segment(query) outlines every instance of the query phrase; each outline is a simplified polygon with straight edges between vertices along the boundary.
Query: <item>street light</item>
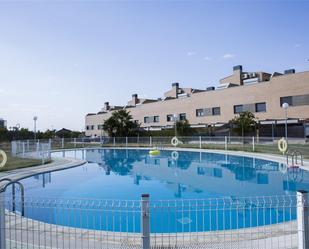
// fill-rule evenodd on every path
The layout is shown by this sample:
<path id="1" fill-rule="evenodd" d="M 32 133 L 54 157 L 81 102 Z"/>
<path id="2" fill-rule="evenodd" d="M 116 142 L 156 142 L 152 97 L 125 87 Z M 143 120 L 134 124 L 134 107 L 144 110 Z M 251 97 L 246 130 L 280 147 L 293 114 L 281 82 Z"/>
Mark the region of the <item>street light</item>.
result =
<path id="1" fill-rule="evenodd" d="M 15 127 L 16 136 L 16 140 L 20 139 L 18 137 L 19 133 L 20 125 L 18 122 Z"/>
<path id="2" fill-rule="evenodd" d="M 287 123 L 287 109 L 289 108 L 289 104 L 288 103 L 284 103 L 283 102 L 282 107 L 285 111 L 285 137 L 286 141 L 288 140 L 288 136 Z"/>
<path id="3" fill-rule="evenodd" d="M 39 117 L 35 116 L 33 117 L 34 123 L 34 140 L 36 140 L 36 122 L 38 118 Z"/>
<path id="4" fill-rule="evenodd" d="M 175 127 L 175 138 L 177 134 L 177 124 L 178 114 L 173 114 L 173 116 Z"/>
<path id="5" fill-rule="evenodd" d="M 100 125 L 100 143 L 102 144 L 103 130 L 103 125 Z"/>

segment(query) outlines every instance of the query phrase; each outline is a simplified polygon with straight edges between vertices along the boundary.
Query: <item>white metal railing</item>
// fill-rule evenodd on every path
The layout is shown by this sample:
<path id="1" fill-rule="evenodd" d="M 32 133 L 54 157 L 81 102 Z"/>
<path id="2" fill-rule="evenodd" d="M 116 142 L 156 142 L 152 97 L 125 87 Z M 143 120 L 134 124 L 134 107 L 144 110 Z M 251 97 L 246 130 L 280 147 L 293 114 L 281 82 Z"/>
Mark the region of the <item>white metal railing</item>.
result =
<path id="1" fill-rule="evenodd" d="M 50 150 L 56 150 L 77 148 L 98 147 L 154 147 L 162 149 L 166 147 L 174 147 L 171 143 L 172 137 L 109 137 L 85 138 L 81 138 L 63 139 L 59 138 L 43 140 L 35 140 L 13 141 L 11 144 L 11 151 L 14 156 L 25 157 L 31 157 L 40 158 L 44 162 L 50 158 Z M 182 137 L 178 137 L 179 143 L 177 147 L 208 149 L 233 150 L 256 152 L 279 153 L 277 144 L 278 140 L 270 137 L 252 137 L 218 136 L 184 136 Z M 303 146 L 307 145 L 306 141 L 297 139 L 289 138 L 289 146 L 292 150 L 296 150 L 306 157 L 309 157 L 309 146 Z"/>
<path id="2" fill-rule="evenodd" d="M 141 248 L 145 249 L 156 248 L 233 248 L 282 249 L 292 248 L 305 249 L 309 248 L 308 211 L 308 193 L 300 190 L 296 195 L 249 197 L 236 197 L 188 200 L 184 199 L 174 200 L 151 201 L 149 194 L 142 195 L 141 200 L 100 200 L 78 199 L 28 198 L 24 199 L 25 216 L 20 215 L 21 204 L 18 198 L 5 197 L 3 192 L 0 193 L 0 249 L 17 248 L 86 248 L 90 249 L 103 248 Z"/>
<path id="3" fill-rule="evenodd" d="M 11 144 L 11 152 L 12 156 L 24 158 L 35 158 L 40 159 L 42 160 L 42 164 L 46 163 L 44 162 L 51 159 L 51 155 L 50 153 L 52 148 L 51 147 L 52 141 L 51 139 L 48 141 L 33 140 L 17 141 L 12 141 Z"/>

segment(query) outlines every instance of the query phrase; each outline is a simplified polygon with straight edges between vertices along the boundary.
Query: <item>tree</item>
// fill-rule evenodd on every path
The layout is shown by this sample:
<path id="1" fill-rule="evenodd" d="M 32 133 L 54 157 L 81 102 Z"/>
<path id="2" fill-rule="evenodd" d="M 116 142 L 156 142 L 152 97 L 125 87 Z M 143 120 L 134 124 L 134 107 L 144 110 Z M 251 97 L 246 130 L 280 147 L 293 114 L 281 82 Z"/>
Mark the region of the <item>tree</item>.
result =
<path id="1" fill-rule="evenodd" d="M 55 132 L 55 130 L 51 130 L 47 129 L 44 133 L 40 134 L 39 138 L 42 139 L 50 139 L 55 137 L 56 130 Z"/>
<path id="2" fill-rule="evenodd" d="M 103 125 L 103 130 L 107 132 L 109 136 L 120 136 L 118 137 L 132 136 L 136 135 L 139 125 L 135 122 L 132 121 L 132 117 L 128 111 L 124 110 L 120 110 L 112 113 L 111 117 L 106 120 L 105 121 Z"/>
<path id="3" fill-rule="evenodd" d="M 5 128 L 0 128 L 0 141 L 4 141 L 8 140 L 8 133 L 9 133 L 7 129 Z"/>
<path id="4" fill-rule="evenodd" d="M 28 128 L 20 128 L 17 132 L 17 136 L 16 136 L 17 138 L 16 139 L 24 140 L 27 139 L 33 139 L 34 137 L 34 133 L 33 131 L 29 131 Z"/>
<path id="5" fill-rule="evenodd" d="M 33 139 L 33 137 L 34 133 L 26 128 L 14 129 L 9 130 L 6 128 L 0 128 L 0 141 L 7 141 L 18 140 Z"/>
<path id="6" fill-rule="evenodd" d="M 176 127 L 177 135 L 182 136 L 187 136 L 191 134 L 192 130 L 189 123 L 187 119 L 179 121 L 176 122 Z"/>
<path id="7" fill-rule="evenodd" d="M 247 132 L 250 132 L 254 130 L 256 126 L 257 122 L 254 114 L 248 111 L 240 113 L 238 116 L 237 116 L 233 118 L 230 122 L 234 127 L 234 130 L 237 134 L 242 136 L 243 138 Z"/>
<path id="8" fill-rule="evenodd" d="M 34 132 L 30 131 L 26 128 L 14 129 L 9 130 L 6 128 L 0 128 L 0 141 L 24 140 L 30 139 L 34 139 Z M 65 129 L 58 131 L 58 133 L 54 130 L 49 130 L 49 129 L 44 132 L 38 130 L 36 134 L 38 139 L 45 139 L 54 138 L 55 136 L 67 138 L 72 138 L 79 137 L 82 133 L 78 131 L 72 131 Z"/>

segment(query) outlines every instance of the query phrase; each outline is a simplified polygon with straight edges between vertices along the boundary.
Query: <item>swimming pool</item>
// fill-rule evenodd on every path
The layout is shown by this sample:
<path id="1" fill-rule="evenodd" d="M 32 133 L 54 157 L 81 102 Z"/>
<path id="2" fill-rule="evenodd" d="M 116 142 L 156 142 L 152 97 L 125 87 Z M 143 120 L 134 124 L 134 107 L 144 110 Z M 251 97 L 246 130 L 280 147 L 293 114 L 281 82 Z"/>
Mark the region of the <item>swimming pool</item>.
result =
<path id="1" fill-rule="evenodd" d="M 150 194 L 151 232 L 188 232 L 222 230 L 260 226 L 296 219 L 295 201 L 292 197 L 297 189 L 309 190 L 309 173 L 300 169 L 287 170 L 286 166 L 277 162 L 249 157 L 215 153 L 184 151 L 162 151 L 160 155 L 155 157 L 149 156 L 149 150 L 141 149 L 88 149 L 84 150 L 65 151 L 52 153 L 54 157 L 74 157 L 88 160 L 85 165 L 69 169 L 41 174 L 26 178 L 20 181 L 24 185 L 26 198 L 35 198 L 40 201 L 48 198 L 49 203 L 37 201 L 38 205 L 26 206 L 25 215 L 30 218 L 44 222 L 54 224 L 99 230 L 130 232 L 140 232 L 140 196 L 144 193 Z M 273 208 L 272 203 L 285 203 L 279 211 Z M 78 212 L 71 211 L 77 208 Z"/>

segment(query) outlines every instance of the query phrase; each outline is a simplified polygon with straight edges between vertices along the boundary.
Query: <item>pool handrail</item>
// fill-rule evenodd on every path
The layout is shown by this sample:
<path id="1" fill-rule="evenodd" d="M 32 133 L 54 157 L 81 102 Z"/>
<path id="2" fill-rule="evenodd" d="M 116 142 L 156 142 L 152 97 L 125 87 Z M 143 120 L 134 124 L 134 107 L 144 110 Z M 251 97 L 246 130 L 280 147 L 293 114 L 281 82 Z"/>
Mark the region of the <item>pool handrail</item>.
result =
<path id="1" fill-rule="evenodd" d="M 4 186 L 0 188 L 0 193 L 5 192 L 7 187 L 11 184 L 12 184 L 12 211 L 15 212 L 16 210 L 16 206 L 15 184 L 18 184 L 21 190 L 21 215 L 24 216 L 25 210 L 24 204 L 25 204 L 24 190 L 24 186 L 19 181 L 15 181 L 9 178 L 2 178 L 1 180 L 0 178 L 0 182 L 7 181 L 9 182 L 4 185 Z"/>

